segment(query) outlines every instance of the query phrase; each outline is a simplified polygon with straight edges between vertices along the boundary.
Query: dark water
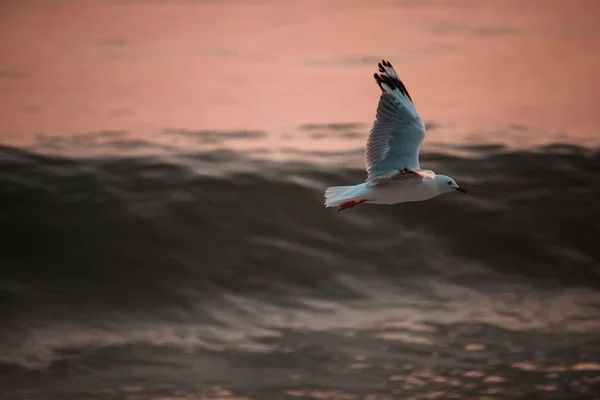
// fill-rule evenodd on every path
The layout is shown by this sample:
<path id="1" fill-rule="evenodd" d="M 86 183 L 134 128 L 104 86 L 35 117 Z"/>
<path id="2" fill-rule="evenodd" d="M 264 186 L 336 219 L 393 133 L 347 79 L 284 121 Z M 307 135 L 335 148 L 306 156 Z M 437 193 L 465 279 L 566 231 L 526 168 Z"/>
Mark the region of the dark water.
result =
<path id="1" fill-rule="evenodd" d="M 466 147 L 461 157 L 445 152 L 425 153 L 422 165 L 453 177 L 471 191 L 469 196 L 446 195 L 427 202 L 388 206 L 364 206 L 341 213 L 323 207 L 323 190 L 327 185 L 356 183 L 365 179 L 363 170 L 307 163 L 266 161 L 229 151 L 165 151 L 160 155 L 70 156 L 6 147 L 0 149 L 0 227 L 2 231 L 0 290 L 0 398 L 5 399 L 497 399 L 600 399 L 600 204 L 600 152 L 561 144 L 527 151 L 512 151 L 499 146 Z M 145 143 L 114 142 L 116 154 Z"/>

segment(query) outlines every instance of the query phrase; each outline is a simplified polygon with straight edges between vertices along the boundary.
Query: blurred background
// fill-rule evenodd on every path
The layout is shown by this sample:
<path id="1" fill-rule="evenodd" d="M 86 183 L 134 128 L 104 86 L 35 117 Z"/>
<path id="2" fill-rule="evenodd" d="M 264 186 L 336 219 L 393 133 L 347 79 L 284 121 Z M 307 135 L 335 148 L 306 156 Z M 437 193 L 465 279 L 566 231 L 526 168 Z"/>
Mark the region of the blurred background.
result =
<path id="1" fill-rule="evenodd" d="M 0 257 L 0 399 L 244 400 L 309 399 L 600 399 L 600 135 L 600 4 L 595 0 L 308 0 L 304 1 L 248 0 L 5 0 L 0 3 Z M 323 207 L 324 188 L 364 181 L 364 148 L 380 92 L 372 77 L 381 58 L 392 62 L 428 126 L 420 164 L 452 177 L 471 194 L 442 196 L 429 201 L 391 206 L 364 206 L 341 213 Z"/>

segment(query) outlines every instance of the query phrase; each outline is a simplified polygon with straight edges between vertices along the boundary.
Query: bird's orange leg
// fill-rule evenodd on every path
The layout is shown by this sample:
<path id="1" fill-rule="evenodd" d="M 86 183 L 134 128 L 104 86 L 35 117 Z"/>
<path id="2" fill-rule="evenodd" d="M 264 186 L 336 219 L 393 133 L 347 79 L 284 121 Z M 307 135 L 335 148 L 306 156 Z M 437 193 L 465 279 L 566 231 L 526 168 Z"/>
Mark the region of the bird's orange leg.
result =
<path id="1" fill-rule="evenodd" d="M 357 201 L 352 200 L 341 204 L 337 207 L 338 212 L 343 210 L 357 206 L 365 202 L 366 201 L 364 198 L 363 200 Z"/>

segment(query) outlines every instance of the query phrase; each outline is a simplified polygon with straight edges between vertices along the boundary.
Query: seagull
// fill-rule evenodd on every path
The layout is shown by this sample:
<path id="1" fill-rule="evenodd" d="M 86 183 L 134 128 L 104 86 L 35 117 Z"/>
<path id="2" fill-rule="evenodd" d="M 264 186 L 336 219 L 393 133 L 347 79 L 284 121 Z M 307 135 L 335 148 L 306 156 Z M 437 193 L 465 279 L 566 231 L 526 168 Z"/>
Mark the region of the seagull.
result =
<path id="1" fill-rule="evenodd" d="M 327 188 L 325 192 L 325 207 L 336 207 L 340 211 L 365 203 L 380 204 L 392 204 L 427 200 L 445 193 L 458 192 L 465 193 L 469 192 L 457 184 L 451 177 L 437 174 L 430 170 L 421 169 L 419 163 L 419 151 L 425 136 L 425 126 L 406 88 L 390 62 L 383 60 L 378 64 L 379 72 L 374 74 L 375 80 L 382 92 L 379 101 L 375 120 L 368 139 L 365 152 L 367 177 L 366 182 L 353 186 L 335 186 Z"/>

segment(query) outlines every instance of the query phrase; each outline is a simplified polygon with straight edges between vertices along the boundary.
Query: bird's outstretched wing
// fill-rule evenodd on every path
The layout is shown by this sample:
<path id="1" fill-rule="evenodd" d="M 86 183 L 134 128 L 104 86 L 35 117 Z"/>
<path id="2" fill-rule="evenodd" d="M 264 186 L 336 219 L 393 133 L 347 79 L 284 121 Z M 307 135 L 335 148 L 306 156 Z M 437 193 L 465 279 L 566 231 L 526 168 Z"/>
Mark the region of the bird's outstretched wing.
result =
<path id="1" fill-rule="evenodd" d="M 426 176 L 414 173 L 406 176 L 420 177 L 429 177 L 433 172 L 420 170 L 419 161 L 419 150 L 425 135 L 425 126 L 406 88 L 398 76 L 392 65 L 387 61 L 383 60 L 378 64 L 379 72 L 373 75 L 382 92 L 380 97 L 375 120 L 366 146 L 366 167 L 368 175 L 367 182 L 383 182 L 405 170 L 416 171 L 422 171 Z"/>

